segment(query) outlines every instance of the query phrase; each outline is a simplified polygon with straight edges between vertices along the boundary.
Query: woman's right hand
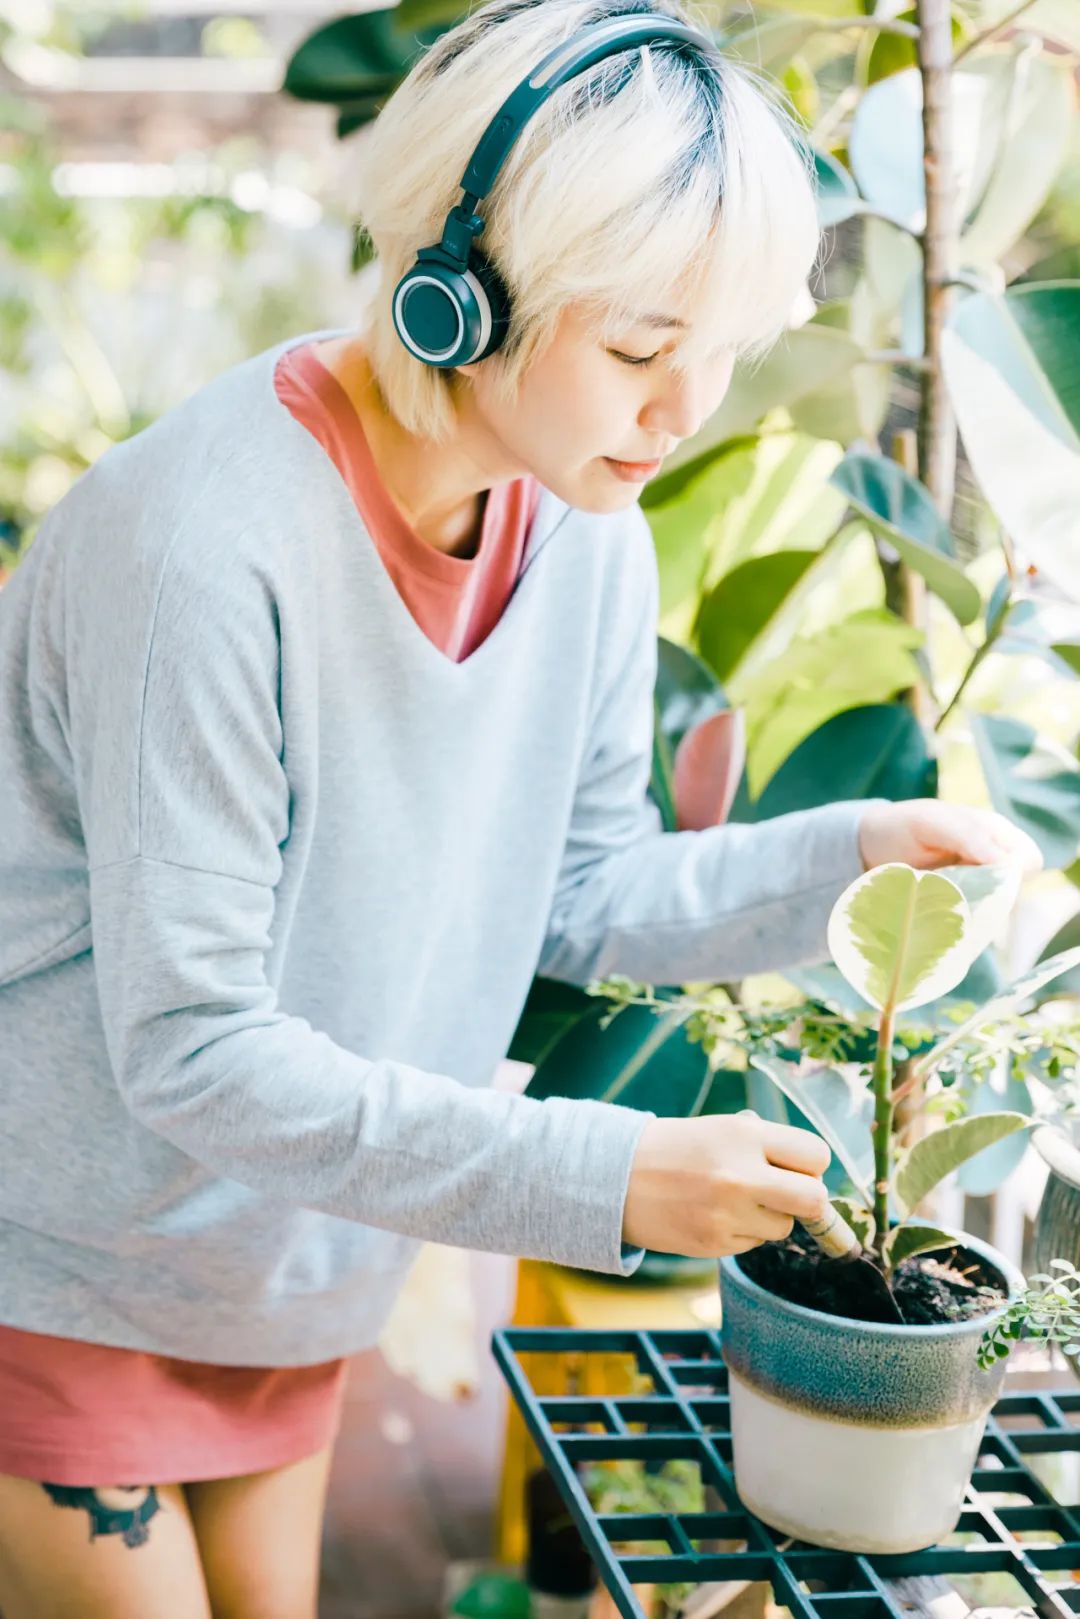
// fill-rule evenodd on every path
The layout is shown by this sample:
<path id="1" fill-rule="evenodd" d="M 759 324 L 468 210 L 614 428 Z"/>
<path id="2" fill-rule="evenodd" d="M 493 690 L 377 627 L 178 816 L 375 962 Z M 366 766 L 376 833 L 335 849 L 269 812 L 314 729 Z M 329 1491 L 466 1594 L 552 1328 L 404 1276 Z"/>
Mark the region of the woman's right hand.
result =
<path id="1" fill-rule="evenodd" d="M 626 1244 L 693 1257 L 717 1257 L 743 1253 L 764 1242 L 789 1236 L 796 1217 L 810 1219 L 823 1213 L 830 1196 L 821 1178 L 833 1157 L 824 1139 L 809 1130 L 767 1121 L 749 1109 L 737 1114 L 687 1118 L 657 1118 L 649 1121 L 639 1138 L 624 1206 L 622 1238 Z"/>

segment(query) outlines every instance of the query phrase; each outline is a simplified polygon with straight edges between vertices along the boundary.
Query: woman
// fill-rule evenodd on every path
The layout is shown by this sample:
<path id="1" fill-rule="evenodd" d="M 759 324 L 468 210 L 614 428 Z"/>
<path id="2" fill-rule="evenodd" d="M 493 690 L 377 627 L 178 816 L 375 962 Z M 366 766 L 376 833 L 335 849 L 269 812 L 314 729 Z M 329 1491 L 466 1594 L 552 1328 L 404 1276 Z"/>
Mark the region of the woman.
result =
<path id="1" fill-rule="evenodd" d="M 326 1478 L 347 1356 L 375 1342 L 419 1242 L 428 1239 L 630 1274 L 646 1246 L 690 1254 L 740 1253 L 822 1208 L 828 1151 L 815 1135 L 756 1118 L 668 1120 L 602 1102 L 514 1097 L 489 1088 L 535 971 L 580 984 L 612 970 L 663 983 L 718 978 L 824 959 L 828 911 L 852 878 L 880 862 L 1039 860 L 1001 817 L 927 802 L 842 802 L 756 825 L 664 836 L 648 798 L 658 581 L 636 463 L 660 461 L 717 409 L 738 353 L 761 351 L 776 335 L 818 252 L 811 188 L 789 126 L 742 72 L 711 53 L 653 46 L 606 59 L 556 92 L 521 133 L 486 204 L 483 247 L 513 295 L 514 318 L 501 349 L 453 371 L 423 364 L 398 340 L 389 299 L 420 245 L 435 240 L 475 141 L 507 94 L 551 48 L 590 22 L 648 6 L 615 0 L 493 0 L 438 41 L 388 102 L 365 146 L 362 206 L 382 275 L 355 331 L 303 334 L 229 370 L 149 429 L 106 453 L 53 509 L 0 598 L 0 764 L 5 838 L 0 893 L 0 1609 L 6 1618 L 312 1619 Z"/>

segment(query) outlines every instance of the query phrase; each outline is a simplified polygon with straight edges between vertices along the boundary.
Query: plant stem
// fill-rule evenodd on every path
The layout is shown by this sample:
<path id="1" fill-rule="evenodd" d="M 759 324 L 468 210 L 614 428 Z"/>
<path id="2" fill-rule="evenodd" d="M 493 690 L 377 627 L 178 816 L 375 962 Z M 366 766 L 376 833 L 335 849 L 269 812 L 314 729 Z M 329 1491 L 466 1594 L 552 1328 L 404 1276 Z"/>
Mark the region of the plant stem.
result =
<path id="1" fill-rule="evenodd" d="M 941 338 L 948 312 L 957 247 L 951 129 L 951 84 L 952 62 L 950 0 L 918 0 L 919 36 L 917 46 L 923 96 L 924 177 L 926 204 L 923 258 L 924 353 L 929 368 L 920 376 L 919 459 L 920 475 L 946 522 L 951 518 L 955 478 L 956 426 L 941 363 Z"/>
<path id="2" fill-rule="evenodd" d="M 936 723 L 936 729 L 940 729 L 958 702 L 972 677 L 991 648 L 998 635 L 989 635 L 981 646 L 977 648 L 962 678 L 953 695 L 942 711 Z"/>
<path id="3" fill-rule="evenodd" d="M 874 1213 L 876 1230 L 875 1243 L 878 1248 L 888 1234 L 888 1190 L 890 1174 L 890 1153 L 893 1112 L 892 1084 L 893 1080 L 893 1046 L 895 1011 L 890 1005 L 882 1010 L 878 1034 L 873 1076 L 875 1100 L 875 1115 L 873 1128 L 875 1169 L 874 1182 Z"/>

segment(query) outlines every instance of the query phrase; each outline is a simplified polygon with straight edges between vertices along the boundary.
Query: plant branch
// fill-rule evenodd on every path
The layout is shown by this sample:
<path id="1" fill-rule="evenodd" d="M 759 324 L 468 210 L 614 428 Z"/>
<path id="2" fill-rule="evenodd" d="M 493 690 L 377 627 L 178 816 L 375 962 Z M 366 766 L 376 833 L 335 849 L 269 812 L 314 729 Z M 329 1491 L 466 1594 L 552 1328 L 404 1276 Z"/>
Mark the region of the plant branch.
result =
<path id="1" fill-rule="evenodd" d="M 824 19 L 820 20 L 819 27 L 826 30 L 839 32 L 857 29 L 873 29 L 881 33 L 897 35 L 915 40 L 919 37 L 919 25 L 893 18 L 882 18 L 866 16 Z M 1028 5 L 1034 0 L 1027 0 Z"/>
<path id="2" fill-rule="evenodd" d="M 1034 4 L 1036 0 L 1022 0 L 1019 4 L 997 22 L 980 31 L 957 51 L 953 59 L 954 66 L 988 40 L 1005 30 L 1024 12 Z"/>
<path id="3" fill-rule="evenodd" d="M 860 357 L 860 363 L 901 365 L 920 372 L 927 372 L 930 368 L 928 360 L 923 356 L 911 355 L 900 349 L 884 349 L 880 350 L 866 350 Z"/>

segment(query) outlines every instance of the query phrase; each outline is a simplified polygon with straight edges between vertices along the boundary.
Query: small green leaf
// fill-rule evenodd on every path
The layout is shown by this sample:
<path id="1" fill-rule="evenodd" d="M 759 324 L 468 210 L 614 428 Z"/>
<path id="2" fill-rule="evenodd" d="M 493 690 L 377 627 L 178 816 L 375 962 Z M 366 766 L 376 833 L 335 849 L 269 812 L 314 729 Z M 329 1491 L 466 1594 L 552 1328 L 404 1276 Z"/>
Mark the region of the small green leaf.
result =
<path id="1" fill-rule="evenodd" d="M 955 1244 L 956 1237 L 931 1225 L 902 1224 L 893 1228 L 883 1242 L 883 1258 L 890 1268 L 895 1269 L 904 1260 L 921 1253 Z"/>
<path id="2" fill-rule="evenodd" d="M 915 1143 L 898 1161 L 894 1178 L 894 1193 L 907 1214 L 946 1176 L 976 1153 L 1015 1131 L 1029 1127 L 1032 1121 L 1020 1113 L 997 1113 L 961 1118 L 943 1126 Z"/>
<path id="3" fill-rule="evenodd" d="M 1070 670 L 1075 674 L 1080 675 L 1080 642 L 1076 641 L 1052 642 L 1052 651 L 1067 664 Z"/>
<path id="4" fill-rule="evenodd" d="M 872 1212 L 864 1205 L 855 1203 L 852 1199 L 844 1197 L 834 1197 L 830 1200 L 833 1207 L 852 1228 L 863 1248 L 867 1248 L 873 1243 L 876 1232 L 876 1223 Z"/>

